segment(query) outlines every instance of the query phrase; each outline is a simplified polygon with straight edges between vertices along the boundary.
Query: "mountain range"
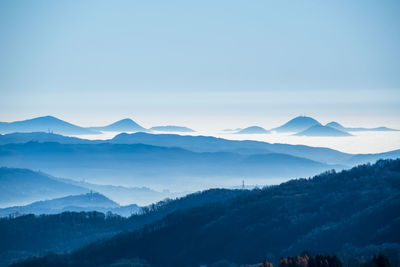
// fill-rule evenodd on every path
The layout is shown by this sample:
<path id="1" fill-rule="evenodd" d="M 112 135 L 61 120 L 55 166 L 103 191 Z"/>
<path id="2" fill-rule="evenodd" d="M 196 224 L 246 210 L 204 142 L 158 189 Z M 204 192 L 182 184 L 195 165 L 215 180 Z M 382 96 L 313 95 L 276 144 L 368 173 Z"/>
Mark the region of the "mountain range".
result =
<path id="1" fill-rule="evenodd" d="M 259 154 L 273 153 L 288 154 L 296 157 L 300 157 L 329 164 L 345 164 L 346 160 L 350 159 L 353 155 L 337 151 L 329 148 L 313 147 L 303 145 L 273 144 L 265 142 L 246 140 L 242 141 L 232 140 L 207 136 L 186 136 L 171 134 L 160 134 L 138 133 L 128 134 L 122 133 L 107 141 L 116 144 L 145 144 L 157 146 L 172 147 L 178 147 L 195 152 L 203 153 L 206 152 L 231 152 L 244 155 Z"/>
<path id="2" fill-rule="evenodd" d="M 109 140 L 89 140 L 49 133 L 17 133 L 0 135 L 0 161 L 2 166 L 40 170 L 53 174 L 51 176 L 41 172 L 4 168 L 0 172 L 0 196 L 0 207 L 23 205 L 37 201 L 86 193 L 92 190 L 124 205 L 131 204 L 146 205 L 162 199 L 181 196 L 188 192 L 197 190 L 208 184 L 215 186 L 217 181 L 225 187 L 239 185 L 244 178 L 248 183 L 261 184 L 268 183 L 268 178 L 283 177 L 288 178 L 297 175 L 309 176 L 320 171 L 346 165 L 355 156 L 330 149 L 267 143 L 252 141 L 235 141 L 212 137 L 196 136 L 185 136 L 170 134 L 153 134 L 145 133 L 121 134 Z M 182 181 L 190 188 L 175 188 L 173 192 L 166 190 L 158 192 L 143 185 L 167 189 L 173 184 L 181 185 Z M 383 154 L 378 157 L 395 157 L 399 152 L 394 152 L 389 155 Z M 365 159 L 371 161 L 376 159 L 376 155 L 368 155 Z M 364 162 L 364 158 L 360 155 L 354 162 Z M 72 179 L 62 179 L 54 177 L 67 177 Z M 48 186 L 50 182 L 59 186 Z"/>
<path id="3" fill-rule="evenodd" d="M 339 137 L 350 136 L 353 135 L 347 132 L 370 131 L 398 131 L 398 130 L 385 127 L 367 128 L 345 127 L 336 122 L 331 122 L 326 124 L 325 126 L 316 120 L 310 117 L 304 116 L 299 116 L 278 127 L 274 128 L 270 130 L 271 132 L 284 133 L 295 133 L 294 136 L 307 136 L 314 137 L 318 136 L 323 137 Z M 261 130 L 265 130 L 264 134 L 268 132 L 268 131 L 258 126 L 252 126 L 256 129 L 260 129 L 260 132 L 256 131 L 255 133 L 261 133 Z M 241 133 L 241 128 L 235 133 Z M 248 132 L 251 133 L 251 131 Z"/>
<path id="4" fill-rule="evenodd" d="M 270 130 L 280 133 L 295 133 L 294 136 L 299 136 L 322 137 L 339 137 L 352 136 L 344 128 L 340 129 L 335 127 L 331 127 L 332 124 L 323 126 L 320 122 L 310 117 L 304 116 L 299 116 L 278 127 Z"/>
<path id="5" fill-rule="evenodd" d="M 170 125 L 164 126 L 156 126 L 146 129 L 131 119 L 127 118 L 118 121 L 106 126 L 88 127 L 81 127 L 67 122 L 51 116 L 45 116 L 21 121 L 9 122 L 0 122 L 0 133 L 31 132 L 48 132 L 69 135 L 99 134 L 102 132 L 146 132 L 153 131 L 176 132 L 193 132 L 195 131 L 187 127 Z M 302 135 L 307 135 L 306 130 L 317 125 L 322 125 L 318 121 L 310 117 L 304 116 L 299 116 L 291 120 L 281 126 L 271 129 L 272 132 L 285 133 L 298 133 L 303 132 Z M 345 132 L 348 131 L 397 131 L 397 130 L 385 127 L 369 128 L 344 127 L 336 122 L 331 122 L 325 125 L 325 126 Z M 259 126 L 252 126 L 245 129 L 238 129 L 224 132 L 241 133 L 268 133 L 269 131 Z M 332 129 L 320 131 L 311 130 L 310 136 L 315 136 L 319 133 L 323 136 L 338 136 L 338 133 L 333 133 Z"/>
<path id="6" fill-rule="evenodd" d="M 101 132 L 128 132 L 149 131 L 129 118 L 120 120 L 111 124 L 106 126 L 90 127 L 81 127 L 64 121 L 52 116 L 44 116 L 31 119 L 21 121 L 9 122 L 0 122 L 0 133 L 13 133 L 36 132 L 48 132 L 66 135 L 84 135 L 101 134 Z"/>
<path id="7" fill-rule="evenodd" d="M 337 122 L 336 122 L 333 121 L 327 124 L 326 125 L 326 126 L 337 129 L 343 131 L 357 132 L 358 131 L 400 131 L 398 130 L 386 127 L 367 128 L 357 127 L 345 127 L 340 124 Z"/>
<path id="8" fill-rule="evenodd" d="M 322 124 L 319 124 L 312 126 L 309 128 L 294 135 L 299 136 L 321 136 L 325 137 L 327 136 L 334 137 L 332 136 L 338 137 L 351 136 L 351 134 L 350 134 L 345 131 L 337 129 L 332 127 L 326 126 L 320 125 Z"/>
<path id="9" fill-rule="evenodd" d="M 239 179 L 243 177 L 263 179 L 272 178 L 284 178 L 296 175 L 309 176 L 324 170 L 339 167 L 322 163 L 308 159 L 280 153 L 268 153 L 247 155 L 233 152 L 195 152 L 178 147 L 164 147 L 137 143 L 133 144 L 102 143 L 96 144 L 70 144 L 29 142 L 22 144 L 9 144 L 0 146 L 0 162 L 5 166 L 17 168 L 39 169 L 59 177 L 67 177 L 79 181 L 83 179 L 100 184 L 108 184 L 133 186 L 140 185 L 158 185 L 169 189 L 171 184 L 178 188 L 182 181 L 184 186 L 192 185 L 195 189 L 209 179 L 215 180 L 218 176 L 219 182 L 232 179 Z"/>
<path id="10" fill-rule="evenodd" d="M 119 144 L 143 144 L 162 147 L 177 147 L 194 152 L 203 153 L 212 152 L 230 152 L 245 155 L 261 154 L 276 153 L 285 154 L 333 165 L 338 164 L 352 166 L 354 162 L 363 163 L 362 160 L 375 161 L 381 158 L 393 158 L 400 152 L 397 150 L 390 152 L 374 154 L 353 154 L 345 153 L 328 148 L 316 147 L 312 147 L 303 145 L 273 144 L 265 142 L 247 140 L 243 141 L 231 140 L 207 136 L 188 136 L 173 134 L 155 134 L 138 132 L 130 134 L 123 133 L 115 136 L 114 138 L 106 140 L 90 140 L 64 136 L 50 133 L 17 133 L 0 135 L 0 145 L 15 144 L 23 144 L 32 141 L 43 143 L 44 142 L 54 142 L 62 144 L 100 144 L 104 143 Z"/>
<path id="11" fill-rule="evenodd" d="M 66 122 L 54 117 L 50 116 L 40 117 L 21 121 L 9 122 L 0 122 L 0 133 L 26 132 L 51 132 L 68 135 L 94 134 L 98 134 L 101 133 L 95 130 L 82 127 Z"/>
<path id="12" fill-rule="evenodd" d="M 79 144 L 85 144 L 98 143 L 99 141 L 88 140 L 86 139 L 82 139 L 75 137 L 64 136 L 59 134 L 46 132 L 16 132 L 14 133 L 4 134 L 0 134 L 0 145 L 15 143 L 24 143 L 32 141 L 41 142 L 56 142 L 60 143 Z"/>

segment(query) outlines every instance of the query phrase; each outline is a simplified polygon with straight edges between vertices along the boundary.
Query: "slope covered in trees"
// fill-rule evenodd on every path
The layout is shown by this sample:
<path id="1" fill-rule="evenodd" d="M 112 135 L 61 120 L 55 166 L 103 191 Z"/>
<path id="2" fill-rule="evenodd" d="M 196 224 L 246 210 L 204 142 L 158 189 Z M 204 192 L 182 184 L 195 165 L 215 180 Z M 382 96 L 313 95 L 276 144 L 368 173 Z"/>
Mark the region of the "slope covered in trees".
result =
<path id="1" fill-rule="evenodd" d="M 93 243 L 86 247 L 69 254 L 51 257 L 51 262 L 60 266 L 74 265 L 78 264 L 82 266 L 105 265 L 127 258 L 143 258 L 155 266 L 193 266 L 201 264 L 208 264 L 224 259 L 237 263 L 260 262 L 266 258 L 277 264 L 281 256 L 296 255 L 307 249 L 314 253 L 333 253 L 349 257 L 371 252 L 388 251 L 398 256 L 400 240 L 400 194 L 400 160 L 379 161 L 373 165 L 362 165 L 341 173 L 328 172 L 309 179 L 294 180 L 275 186 L 240 195 L 233 199 L 177 211 L 168 215 L 158 222 L 147 225 L 139 230 L 119 234 L 113 238 Z M 31 264 L 48 265 L 50 258 L 46 257 L 29 261 Z"/>
<path id="2" fill-rule="evenodd" d="M 113 214 L 105 214 L 98 212 L 65 212 L 60 214 L 35 216 L 33 215 L 27 215 L 16 217 L 0 218 L 0 266 L 5 266 L 12 261 L 23 258 L 28 256 L 39 255 L 47 251 L 63 252 L 78 248 L 100 238 L 109 237 L 123 231 L 138 229 L 143 226 L 159 220 L 175 211 L 217 202 L 226 201 L 242 194 L 247 194 L 251 192 L 244 190 L 212 189 L 205 191 L 192 194 L 175 200 L 167 199 L 143 208 L 143 213 L 126 218 Z"/>

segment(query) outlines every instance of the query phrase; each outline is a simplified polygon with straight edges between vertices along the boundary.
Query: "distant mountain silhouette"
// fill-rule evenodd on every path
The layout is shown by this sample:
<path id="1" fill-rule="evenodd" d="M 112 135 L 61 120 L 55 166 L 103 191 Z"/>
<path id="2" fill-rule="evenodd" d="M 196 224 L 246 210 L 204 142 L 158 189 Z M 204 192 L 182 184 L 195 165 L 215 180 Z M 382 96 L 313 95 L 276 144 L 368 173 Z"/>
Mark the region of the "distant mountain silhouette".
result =
<path id="1" fill-rule="evenodd" d="M 199 153 L 175 147 L 164 147 L 141 144 L 112 144 L 108 143 L 96 144 L 69 144 L 29 142 L 24 144 L 10 144 L 0 146 L 0 163 L 11 167 L 40 169 L 59 177 L 66 177 L 77 180 L 87 176 L 92 182 L 103 184 L 149 184 L 154 183 L 163 184 L 166 189 L 172 183 L 178 184 L 190 177 L 191 183 L 203 181 L 207 178 L 218 177 L 223 181 L 224 179 L 246 177 L 262 178 L 293 177 L 294 175 L 309 176 L 321 171 L 334 168 L 334 166 L 303 158 L 275 153 L 270 153 L 266 158 L 264 154 L 246 155 L 230 152 Z"/>
<path id="2" fill-rule="evenodd" d="M 325 126 L 334 128 L 339 130 L 346 131 L 346 128 L 337 122 L 333 121 L 328 123 Z"/>
<path id="3" fill-rule="evenodd" d="M 349 163 L 353 165 L 355 165 L 365 163 L 373 163 L 378 160 L 383 159 L 391 159 L 400 158 L 400 149 L 396 150 L 395 150 L 387 152 L 374 154 L 360 154 L 356 155 L 349 160 Z"/>
<path id="4" fill-rule="evenodd" d="M 375 127 L 377 128 L 349 128 L 349 131 L 352 131 L 351 129 L 353 129 L 353 131 L 363 131 L 367 130 L 365 131 L 400 131 L 400 130 L 386 127 Z"/>
<path id="5" fill-rule="evenodd" d="M 130 134 L 122 133 L 107 141 L 111 143 L 126 144 L 136 144 L 140 143 L 157 146 L 172 147 L 179 147 L 196 152 L 232 152 L 246 155 L 253 154 L 275 153 L 288 154 L 293 156 L 305 158 L 330 164 L 343 164 L 354 155 L 352 155 L 337 151 L 332 149 L 319 147 L 311 147 L 303 145 L 273 144 L 265 142 L 247 140 L 243 141 L 230 140 L 226 139 L 207 136 L 186 136 L 170 134 L 160 134 L 138 133 Z"/>
<path id="6" fill-rule="evenodd" d="M 146 131 L 146 129 L 138 124 L 132 120 L 128 118 L 126 118 L 118 121 L 107 126 L 101 127 L 93 127 L 91 128 L 100 131 L 105 131 L 124 132 L 131 132 Z"/>
<path id="7" fill-rule="evenodd" d="M 369 162 L 367 161 L 355 161 L 351 159 L 356 156 L 362 159 L 368 160 L 363 154 L 357 155 L 345 153 L 328 148 L 318 147 L 311 147 L 303 145 L 273 144 L 257 141 L 243 141 L 231 140 L 207 136 L 197 136 L 170 134 L 154 134 L 139 132 L 130 134 L 124 133 L 120 134 L 109 140 L 88 140 L 47 133 L 17 133 L 0 135 L 0 145 L 15 143 L 25 143 L 30 141 L 45 142 L 55 142 L 63 144 L 100 144 L 104 143 L 123 144 L 144 144 L 156 146 L 171 147 L 178 147 L 195 152 L 231 152 L 237 154 L 246 155 L 276 153 L 290 155 L 322 162 L 329 164 L 338 164 L 352 166 L 357 163 Z M 392 153 L 371 154 L 368 158 L 372 158 L 376 161 L 379 157 L 386 158 L 393 158 Z M 103 192 L 101 191 L 96 189 L 96 191 Z"/>
<path id="8" fill-rule="evenodd" d="M 14 133 L 4 134 L 5 135 L 0 134 L 0 145 L 8 144 L 13 143 L 24 143 L 32 141 L 41 142 L 53 142 L 69 144 L 83 144 L 98 143 L 101 141 L 90 140 L 73 137 L 64 136 L 59 134 L 50 133 L 44 132 L 32 132 L 22 133 L 16 132 L 18 133 Z"/>
<path id="9" fill-rule="evenodd" d="M 295 134 L 293 135 L 300 136 L 314 136 L 314 137 L 318 136 L 323 137 L 339 137 L 350 136 L 352 135 L 348 133 L 342 130 L 341 130 L 327 126 L 324 126 L 319 124 L 311 127 L 305 130 Z"/>
<path id="10" fill-rule="evenodd" d="M 67 195 L 75 195 L 89 192 L 90 190 L 76 185 L 72 185 L 61 181 L 46 174 L 25 169 L 8 168 L 0 168 L 0 207 L 5 207 L 17 205 L 25 205 L 34 201 L 50 199 L 59 197 L 63 197 Z"/>
<path id="11" fill-rule="evenodd" d="M 257 126 L 252 126 L 240 130 L 235 133 L 238 134 L 266 134 L 270 133 L 269 131 L 261 127 Z"/>
<path id="12" fill-rule="evenodd" d="M 271 144 L 266 142 L 254 141 L 249 140 L 245 141 L 230 140 L 208 136 L 194 136 L 188 135 L 186 136 L 174 134 L 153 134 L 141 132 L 130 134 L 122 133 L 109 140 L 90 140 L 68 137 L 47 133 L 19 133 L 0 135 L 0 145 L 4 144 L 19 143 L 25 143 L 30 141 L 45 142 L 57 142 L 63 144 L 98 144 L 102 143 L 129 144 L 139 144 L 139 143 L 157 146 L 172 147 L 180 147 L 195 152 L 232 152 L 245 155 L 254 154 L 277 153 L 289 154 L 293 156 L 305 158 L 317 161 L 322 161 L 331 164 L 342 164 L 348 159 L 352 157 L 352 155 L 340 152 L 332 149 L 319 147 L 312 147 L 301 145 L 277 144 Z"/>
<path id="13" fill-rule="evenodd" d="M 195 132 L 194 130 L 187 127 L 178 126 L 168 125 L 166 126 L 155 126 L 150 128 L 150 130 L 156 131 L 173 132 Z"/>
<path id="14" fill-rule="evenodd" d="M 367 128 L 357 127 L 345 127 L 338 123 L 333 121 L 325 125 L 342 131 L 358 132 L 356 131 L 399 131 L 399 130 L 386 127 Z"/>
<path id="15" fill-rule="evenodd" d="M 99 132 L 95 130 L 86 128 L 80 127 L 59 119 L 52 116 L 45 116 L 32 119 L 20 121 L 10 122 L 0 122 L 0 133 L 26 132 L 52 132 L 60 134 L 69 135 L 92 134 L 98 134 Z"/>
<path id="16" fill-rule="evenodd" d="M 16 213 L 20 215 L 25 214 L 33 214 L 37 215 L 44 214 L 54 214 L 69 211 L 81 212 L 82 211 L 97 211 L 105 213 L 110 212 L 124 216 L 129 216 L 140 211 L 140 209 L 137 205 L 121 206 L 103 195 L 98 193 L 86 193 L 88 194 L 75 195 L 43 201 L 39 201 L 23 206 L 16 206 L 0 209 L 0 216 L 6 216 Z"/>
<path id="17" fill-rule="evenodd" d="M 310 117 L 302 116 L 298 116 L 281 126 L 276 128 L 271 129 L 271 131 L 282 132 L 298 132 L 303 131 L 315 125 L 319 125 L 320 123 L 316 120 Z"/>

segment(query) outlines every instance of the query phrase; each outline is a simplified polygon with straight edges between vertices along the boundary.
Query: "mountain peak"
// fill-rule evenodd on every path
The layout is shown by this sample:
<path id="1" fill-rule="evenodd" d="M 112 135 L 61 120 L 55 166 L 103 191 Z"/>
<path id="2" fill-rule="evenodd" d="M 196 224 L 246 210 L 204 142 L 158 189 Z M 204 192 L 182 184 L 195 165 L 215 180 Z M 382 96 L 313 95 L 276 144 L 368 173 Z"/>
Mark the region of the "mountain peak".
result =
<path id="1" fill-rule="evenodd" d="M 298 116 L 289 121 L 283 125 L 279 127 L 272 129 L 272 131 L 283 132 L 296 132 L 303 131 L 315 125 L 320 125 L 320 123 L 316 120 L 310 117 L 304 116 Z"/>
<path id="2" fill-rule="evenodd" d="M 296 134 L 294 135 L 299 136 L 321 136 L 330 137 L 334 136 L 336 137 L 347 136 L 351 136 L 352 135 L 342 130 L 327 126 L 325 126 L 318 124 Z"/>
<path id="3" fill-rule="evenodd" d="M 52 132 L 69 135 L 70 134 L 74 135 L 77 134 L 94 134 L 99 133 L 90 129 L 84 128 L 70 123 L 57 118 L 53 116 L 46 116 L 38 117 L 21 121 L 10 122 L 6 123 L 2 123 L 0 126 L 0 133 L 27 132 Z"/>
<path id="4" fill-rule="evenodd" d="M 316 124 L 319 123 L 318 121 L 311 117 L 305 116 L 298 116 L 289 121 L 290 122 L 299 122 L 297 123 L 302 122 L 311 122 Z"/>
<path id="5" fill-rule="evenodd" d="M 137 126 L 138 124 L 131 119 L 129 118 L 126 118 L 122 119 L 111 124 L 108 126 L 115 125 L 129 125 L 127 126 L 133 125 Z"/>
<path id="6" fill-rule="evenodd" d="M 341 130 L 346 130 L 344 129 L 346 128 L 337 122 L 333 121 L 328 123 L 324 126 L 330 127 Z"/>
<path id="7" fill-rule="evenodd" d="M 46 116 L 42 116 L 30 119 L 29 119 L 22 121 L 16 121 L 19 122 L 63 122 L 68 123 L 56 117 L 49 115 Z"/>
<path id="8" fill-rule="evenodd" d="M 50 119 L 61 120 L 53 116 L 49 115 L 45 116 L 41 116 L 36 118 L 37 119 Z"/>
<path id="9" fill-rule="evenodd" d="M 257 126 L 251 126 L 240 130 L 235 133 L 237 134 L 266 134 L 270 133 L 269 131 L 261 127 Z"/>
<path id="10" fill-rule="evenodd" d="M 103 127 L 95 127 L 95 129 L 102 131 L 130 132 L 145 131 L 146 129 L 138 124 L 136 122 L 129 118 L 125 118 Z"/>

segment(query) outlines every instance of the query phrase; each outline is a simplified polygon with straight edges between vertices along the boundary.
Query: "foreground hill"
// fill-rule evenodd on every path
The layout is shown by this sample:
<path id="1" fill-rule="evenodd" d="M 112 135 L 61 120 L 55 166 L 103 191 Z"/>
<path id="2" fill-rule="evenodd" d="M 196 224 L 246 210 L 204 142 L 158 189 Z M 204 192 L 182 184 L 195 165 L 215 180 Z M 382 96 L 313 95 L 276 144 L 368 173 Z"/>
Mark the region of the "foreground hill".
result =
<path id="1" fill-rule="evenodd" d="M 353 253 L 359 255 L 384 251 L 399 257 L 400 237 L 400 160 L 379 161 L 373 165 L 362 165 L 347 171 L 325 173 L 310 179 L 293 180 L 283 184 L 240 195 L 233 199 L 174 212 L 156 223 L 148 225 L 139 230 L 120 234 L 112 238 L 93 243 L 86 247 L 69 254 L 55 255 L 34 259 L 18 264 L 18 266 L 104 266 L 123 259 L 143 258 L 154 266 L 197 266 L 201 264 L 208 264 L 224 259 L 237 263 L 260 262 L 266 258 L 275 263 L 283 256 L 296 255 L 305 250 L 321 253 L 332 253 L 349 256 Z"/>
<path id="2" fill-rule="evenodd" d="M 0 266 L 7 266 L 11 262 L 32 255 L 40 255 L 47 251 L 63 252 L 78 248 L 95 240 L 114 235 L 119 232 L 124 231 L 138 229 L 147 224 L 153 223 L 176 211 L 213 203 L 226 201 L 240 195 L 250 193 L 246 190 L 237 190 L 214 189 L 192 194 L 173 200 L 165 200 L 143 208 L 144 213 L 134 215 L 129 218 L 121 217 L 117 215 L 107 215 L 97 212 L 64 212 L 60 214 L 35 216 L 33 215 L 26 215 L 13 218 L 0 218 L 0 262 Z"/>
<path id="3" fill-rule="evenodd" d="M 100 132 L 90 129 L 89 129 L 78 126 L 72 124 L 54 117 L 50 116 L 45 116 L 21 121 L 9 122 L 0 122 L 0 133 L 26 132 L 52 132 L 60 134 L 69 135 L 92 134 L 96 134 Z"/>
<path id="4" fill-rule="evenodd" d="M 56 198 L 68 195 L 74 195 L 88 193 L 89 189 L 75 185 L 65 183 L 46 174 L 25 169 L 5 168 L 0 168 L 0 207 L 5 207 L 17 205 L 24 205 L 36 201 Z"/>

